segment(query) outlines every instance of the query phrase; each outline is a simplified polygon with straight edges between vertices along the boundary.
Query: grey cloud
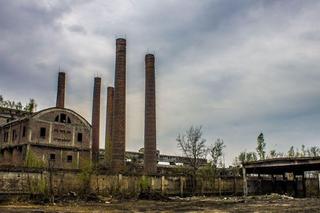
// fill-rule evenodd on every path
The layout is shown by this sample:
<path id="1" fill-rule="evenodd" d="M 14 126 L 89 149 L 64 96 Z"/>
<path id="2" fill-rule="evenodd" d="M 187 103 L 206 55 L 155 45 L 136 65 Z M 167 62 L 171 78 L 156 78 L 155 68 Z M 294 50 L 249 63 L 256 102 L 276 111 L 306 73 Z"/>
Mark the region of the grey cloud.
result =
<path id="1" fill-rule="evenodd" d="M 83 34 L 87 34 L 87 32 L 83 26 L 79 25 L 73 25 L 67 28 L 72 32 L 80 33 Z"/>
<path id="2" fill-rule="evenodd" d="M 320 139 L 317 133 L 318 128 L 320 97 L 318 92 L 320 76 L 318 39 L 320 2 L 312 1 L 187 1 L 119 1 L 115 2 L 103 1 L 69 1 L 61 3 L 30 1 L 23 3 L 16 1 L 0 3 L 0 82 L 3 95 L 17 100 L 32 97 L 36 98 L 41 108 L 52 106 L 55 100 L 56 78 L 59 65 L 67 72 L 67 106 L 78 111 L 90 121 L 93 78 L 96 73 L 103 78 L 104 88 L 113 84 L 115 39 L 118 34 L 126 35 L 128 44 L 127 49 L 128 70 L 127 83 L 127 149 L 136 150 L 143 145 L 144 75 L 144 54 L 152 51 L 156 54 L 158 138 L 158 147 L 162 153 L 179 154 L 175 141 L 176 135 L 192 125 L 203 125 L 205 136 L 210 144 L 218 137 L 222 137 L 227 144 L 226 159 L 229 164 L 235 155 L 244 149 L 253 151 L 259 131 L 264 131 L 269 149 L 275 147 L 283 152 L 292 144 L 316 145 Z M 105 96 L 103 101 L 101 122 L 104 122 Z"/>

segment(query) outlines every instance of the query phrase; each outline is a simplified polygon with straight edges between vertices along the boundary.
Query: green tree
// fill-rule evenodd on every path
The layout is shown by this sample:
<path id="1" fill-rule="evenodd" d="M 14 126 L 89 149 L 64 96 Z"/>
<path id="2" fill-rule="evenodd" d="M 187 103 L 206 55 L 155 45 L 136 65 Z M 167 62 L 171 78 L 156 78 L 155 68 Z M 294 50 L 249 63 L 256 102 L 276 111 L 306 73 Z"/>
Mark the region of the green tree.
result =
<path id="1" fill-rule="evenodd" d="M 242 151 L 244 152 L 241 152 L 237 158 L 241 163 L 249 162 L 253 161 L 257 161 L 257 156 L 255 152 L 248 152 Z"/>
<path id="2" fill-rule="evenodd" d="M 21 102 L 18 102 L 15 107 L 17 110 L 22 110 L 23 106 L 22 106 Z"/>
<path id="3" fill-rule="evenodd" d="M 30 99 L 29 103 L 26 104 L 24 108 L 24 111 L 33 112 L 36 110 L 37 105 L 34 99 Z"/>
<path id="4" fill-rule="evenodd" d="M 269 155 L 271 159 L 274 158 L 278 157 L 277 156 L 276 150 L 272 149 L 274 150 L 270 150 L 270 154 Z"/>
<path id="5" fill-rule="evenodd" d="M 248 152 L 246 158 L 246 159 L 248 162 L 253 161 L 257 161 L 257 156 L 255 152 Z"/>
<path id="6" fill-rule="evenodd" d="M 305 157 L 307 154 L 306 150 L 305 149 L 305 145 L 302 145 L 301 148 L 301 155 L 300 153 L 301 157 Z"/>
<path id="7" fill-rule="evenodd" d="M 315 146 L 314 146 L 310 147 L 310 149 L 309 154 L 310 152 L 309 156 L 312 157 L 317 157 L 319 153 L 319 148 Z"/>
<path id="8" fill-rule="evenodd" d="M 244 151 L 245 152 L 241 152 L 238 157 L 239 161 L 242 163 L 246 162 L 246 152 Z"/>
<path id="9" fill-rule="evenodd" d="M 214 144 L 212 147 L 211 145 L 210 152 L 212 159 L 212 161 L 213 165 L 217 167 L 219 159 L 220 161 L 223 154 L 223 149 L 226 147 L 223 140 L 219 138 L 218 138 Z"/>
<path id="10" fill-rule="evenodd" d="M 294 146 L 291 146 L 288 152 L 288 157 L 294 157 L 295 155 Z"/>
<path id="11" fill-rule="evenodd" d="M 264 160 L 265 158 L 265 150 L 266 144 L 264 140 L 264 136 L 263 133 L 260 133 L 260 134 L 257 139 L 257 147 L 256 149 L 259 156 L 260 161 L 261 160 Z"/>

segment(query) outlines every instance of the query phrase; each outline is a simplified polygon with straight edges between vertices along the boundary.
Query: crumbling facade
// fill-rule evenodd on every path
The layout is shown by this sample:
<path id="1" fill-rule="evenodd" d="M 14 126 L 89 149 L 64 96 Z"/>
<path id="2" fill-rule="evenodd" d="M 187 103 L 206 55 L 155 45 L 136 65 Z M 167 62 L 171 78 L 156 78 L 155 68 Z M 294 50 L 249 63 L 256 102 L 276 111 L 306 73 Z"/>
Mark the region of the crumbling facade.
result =
<path id="1" fill-rule="evenodd" d="M 91 160 L 91 125 L 81 116 L 72 110 L 66 109 L 64 105 L 65 93 L 65 73 L 59 71 L 58 79 L 57 100 L 56 107 L 45 109 L 41 111 L 33 113 L 8 109 L 2 111 L 2 117 L 10 117 L 0 125 L 0 165 L 9 165 L 33 167 L 49 167 L 69 169 L 78 169 L 89 164 Z"/>
<path id="2" fill-rule="evenodd" d="M 54 107 L 37 112 L 30 115 L 7 123 L 1 127 L 0 136 L 1 151 L 0 164 L 3 165 L 28 166 L 33 167 L 48 167 L 77 169 L 86 164 L 90 161 L 91 127 L 89 123 L 78 114 L 71 110 L 58 108 Z"/>

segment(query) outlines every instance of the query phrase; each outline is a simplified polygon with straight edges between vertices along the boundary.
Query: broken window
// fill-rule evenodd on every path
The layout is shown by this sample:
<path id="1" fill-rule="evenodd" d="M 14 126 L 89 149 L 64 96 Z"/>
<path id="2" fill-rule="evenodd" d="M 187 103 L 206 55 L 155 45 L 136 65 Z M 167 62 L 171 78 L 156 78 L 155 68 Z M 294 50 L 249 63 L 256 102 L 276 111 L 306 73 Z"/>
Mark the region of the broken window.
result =
<path id="1" fill-rule="evenodd" d="M 23 126 L 22 135 L 22 137 L 25 137 L 26 133 L 26 126 Z"/>
<path id="2" fill-rule="evenodd" d="M 40 138 L 45 138 L 46 136 L 46 128 L 42 127 L 40 129 Z"/>
<path id="3" fill-rule="evenodd" d="M 8 142 L 8 132 L 4 132 L 4 142 Z"/>
<path id="4" fill-rule="evenodd" d="M 70 163 L 72 162 L 72 155 L 68 155 L 67 158 L 67 162 Z"/>
<path id="5" fill-rule="evenodd" d="M 51 155 L 50 153 L 50 158 L 48 158 L 52 161 L 55 161 L 56 157 L 56 155 L 52 153 Z"/>
<path id="6" fill-rule="evenodd" d="M 80 142 L 82 142 L 82 133 L 78 133 L 77 137 L 77 141 Z"/>
<path id="7" fill-rule="evenodd" d="M 55 118 L 55 122 L 59 122 L 59 116 L 58 114 Z"/>
<path id="8" fill-rule="evenodd" d="M 12 133 L 12 141 L 15 141 L 16 139 L 16 130 L 13 130 Z"/>
<path id="9" fill-rule="evenodd" d="M 66 123 L 66 114 L 62 113 L 60 115 L 60 122 L 62 123 Z"/>

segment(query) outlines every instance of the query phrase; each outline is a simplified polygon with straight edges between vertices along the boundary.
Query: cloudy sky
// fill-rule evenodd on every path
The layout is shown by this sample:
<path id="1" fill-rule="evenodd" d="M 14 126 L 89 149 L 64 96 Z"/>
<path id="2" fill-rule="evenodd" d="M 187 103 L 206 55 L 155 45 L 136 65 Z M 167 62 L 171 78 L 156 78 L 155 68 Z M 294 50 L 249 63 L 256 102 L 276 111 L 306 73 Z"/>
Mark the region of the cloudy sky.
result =
<path id="1" fill-rule="evenodd" d="M 268 150 L 273 149 L 284 152 L 292 145 L 299 147 L 303 144 L 307 146 L 319 145 L 320 135 L 320 1 L 314 0 L 297 1 L 293 0 L 276 1 L 242 0 L 187 0 L 126 0 L 113 1 L 97 0 L 92 1 L 78 0 L 55 1 L 51 0 L 0 0 L 0 93 L 6 99 L 27 102 L 29 98 L 35 98 L 38 104 L 38 110 L 55 105 L 58 66 L 67 73 L 67 91 L 66 106 L 78 112 L 91 122 L 91 113 L 93 81 L 94 76 L 101 76 L 103 81 L 101 147 L 103 147 L 105 116 L 106 87 L 113 85 L 115 49 L 115 39 L 124 36 L 127 40 L 127 150 L 137 150 L 143 146 L 144 106 L 144 55 L 150 52 L 156 55 L 157 122 L 157 144 L 161 153 L 180 154 L 175 139 L 178 133 L 184 131 L 192 125 L 202 125 L 207 144 L 212 144 L 218 138 L 224 139 L 226 145 L 225 156 L 227 165 L 241 151 L 251 151 L 255 149 L 257 136 L 262 131 L 265 135 Z"/>

